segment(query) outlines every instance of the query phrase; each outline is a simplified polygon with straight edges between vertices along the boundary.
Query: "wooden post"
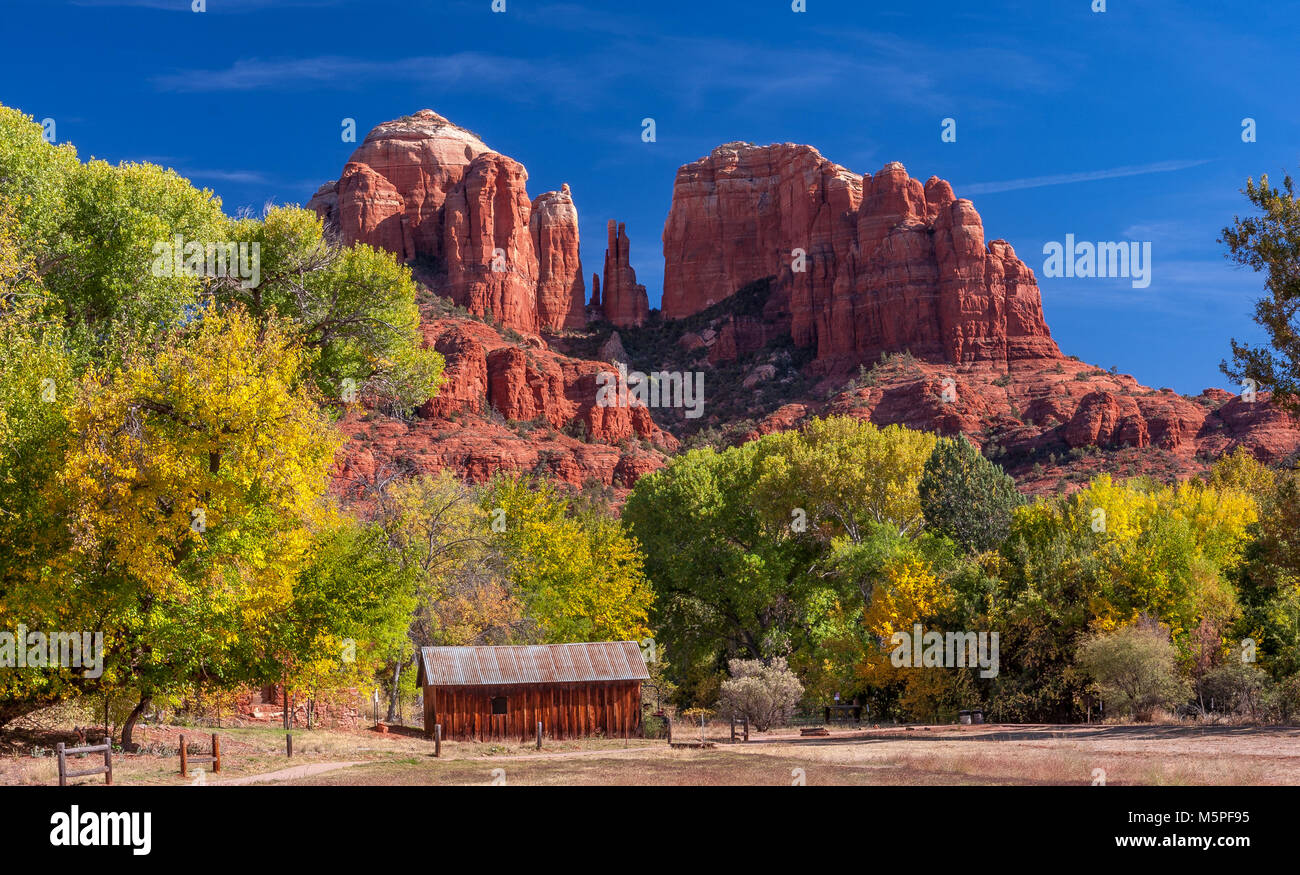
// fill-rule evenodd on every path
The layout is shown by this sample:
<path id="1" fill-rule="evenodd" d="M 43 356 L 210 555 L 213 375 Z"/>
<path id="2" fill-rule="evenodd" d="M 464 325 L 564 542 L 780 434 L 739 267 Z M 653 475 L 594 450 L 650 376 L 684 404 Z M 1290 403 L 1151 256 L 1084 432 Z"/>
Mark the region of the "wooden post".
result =
<path id="1" fill-rule="evenodd" d="M 179 738 L 180 746 L 180 773 L 183 777 L 188 775 L 187 762 L 186 737 L 183 733 Z"/>
<path id="2" fill-rule="evenodd" d="M 667 741 L 671 746 L 672 740 L 672 723 L 671 716 L 665 712 L 664 717 L 666 727 Z"/>
<path id="3" fill-rule="evenodd" d="M 66 786 L 66 771 L 65 748 L 65 744 L 61 742 L 56 744 L 56 749 L 58 761 L 59 786 Z"/>
<path id="4" fill-rule="evenodd" d="M 218 735 L 214 733 L 212 736 L 212 755 L 214 759 L 213 764 L 213 769 L 214 773 L 219 773 L 221 769 L 221 763 L 220 744 Z"/>
<path id="5" fill-rule="evenodd" d="M 293 754 L 292 741 L 292 733 L 286 733 L 286 745 L 287 757 L 291 758 Z"/>
<path id="6" fill-rule="evenodd" d="M 442 724 L 436 724 L 434 728 L 435 742 L 435 757 L 440 757 L 441 753 L 442 737 Z"/>
<path id="7" fill-rule="evenodd" d="M 536 750 L 542 750 L 543 727 L 543 723 L 539 721 L 537 722 L 536 741 Z"/>
<path id="8" fill-rule="evenodd" d="M 749 742 L 749 721 L 747 717 L 745 717 L 743 725 L 744 733 L 743 737 L 745 742 Z"/>
<path id="9" fill-rule="evenodd" d="M 105 734 L 104 741 L 105 748 L 104 753 L 104 761 L 106 772 L 106 785 L 111 786 L 113 783 L 112 760 L 112 743 L 111 736 Z"/>

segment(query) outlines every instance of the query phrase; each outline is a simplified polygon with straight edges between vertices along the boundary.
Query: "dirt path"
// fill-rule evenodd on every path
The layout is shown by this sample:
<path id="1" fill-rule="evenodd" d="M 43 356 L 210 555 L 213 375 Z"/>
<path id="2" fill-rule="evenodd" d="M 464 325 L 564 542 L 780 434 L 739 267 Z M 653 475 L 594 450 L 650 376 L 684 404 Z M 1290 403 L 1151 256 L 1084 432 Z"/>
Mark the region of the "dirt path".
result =
<path id="1" fill-rule="evenodd" d="M 314 763 L 291 767 L 271 772 L 229 779 L 211 780 L 206 781 L 207 785 L 237 786 L 307 777 L 344 768 L 365 764 L 364 761 Z"/>
<path id="2" fill-rule="evenodd" d="M 485 757 L 465 758 L 461 762 L 471 762 L 505 760 L 532 760 L 616 755 L 657 750 L 660 748 L 650 747 L 637 747 L 635 748 L 616 748 L 579 751 L 513 755 L 494 755 Z"/>

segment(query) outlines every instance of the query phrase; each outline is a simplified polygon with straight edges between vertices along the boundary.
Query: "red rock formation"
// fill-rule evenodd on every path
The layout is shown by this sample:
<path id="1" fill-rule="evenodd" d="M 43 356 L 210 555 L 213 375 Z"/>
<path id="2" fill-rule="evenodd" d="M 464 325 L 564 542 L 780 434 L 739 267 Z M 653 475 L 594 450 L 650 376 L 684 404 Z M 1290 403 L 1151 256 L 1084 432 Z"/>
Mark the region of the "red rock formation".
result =
<path id="1" fill-rule="evenodd" d="M 934 177 L 925 185 L 909 177 L 901 164 L 889 163 L 874 177 L 857 175 L 829 161 L 811 147 L 784 144 L 761 147 L 734 142 L 679 170 L 664 234 L 665 270 L 663 315 L 673 319 L 696 313 L 761 277 L 777 277 L 777 293 L 769 302 L 768 321 L 788 320 L 795 344 L 815 347 L 821 373 L 877 358 L 883 352 L 907 350 L 924 358 L 955 363 L 988 362 L 1000 365 L 1027 358 L 1056 358 L 1061 356 L 1047 329 L 1033 273 L 1001 239 L 985 245 L 982 224 L 970 201 L 954 199 L 950 185 Z"/>
<path id="2" fill-rule="evenodd" d="M 585 324 L 585 287 L 579 251 L 578 217 L 569 186 L 564 184 L 561 191 L 544 193 L 533 201 L 530 229 L 539 266 L 537 299 L 540 327 L 552 330 L 580 327 Z"/>
<path id="3" fill-rule="evenodd" d="M 585 322 L 583 279 L 578 252 L 577 216 L 568 187 L 541 195 L 536 202 L 538 217 L 533 219 L 534 203 L 526 193 L 527 172 L 520 163 L 490 150 L 479 138 L 429 110 L 375 127 L 351 157 L 339 181 L 323 186 L 307 205 L 340 233 L 345 243 L 363 242 L 392 252 L 405 261 L 424 259 L 420 276 L 436 291 L 477 315 L 492 315 L 506 327 L 527 332 L 577 327 Z"/>
<path id="4" fill-rule="evenodd" d="M 645 287 L 636 282 L 636 274 L 629 262 L 630 243 L 623 224 L 610 220 L 608 224 L 608 245 L 605 256 L 602 312 L 607 320 L 620 327 L 638 326 L 644 323 L 649 313 L 648 297 Z"/>
<path id="5" fill-rule="evenodd" d="M 1003 374 L 987 368 L 911 360 L 885 363 L 873 370 L 871 386 L 846 389 L 827 402 L 789 403 L 772 412 L 744 437 L 749 440 L 774 431 L 796 428 L 813 416 L 848 415 L 867 419 L 879 425 L 896 424 L 948 435 L 964 433 L 977 443 L 997 446 L 992 458 L 1008 467 L 1023 489 L 1032 492 L 1053 491 L 1066 479 L 1073 489 L 1095 473 L 1150 474 L 1159 478 L 1184 477 L 1206 470 L 1214 459 L 1242 447 L 1266 463 L 1278 463 L 1300 452 L 1300 426 L 1262 397 L 1253 403 L 1213 388 L 1193 398 L 1141 386 L 1132 376 L 1109 373 L 1072 359 L 1059 359 L 1046 366 L 1039 360 L 1020 360 Z M 943 401 L 944 379 L 952 380 L 956 401 Z"/>
<path id="6" fill-rule="evenodd" d="M 495 153 L 486 153 L 473 159 L 462 181 L 446 193 L 443 253 L 446 269 L 445 281 L 434 288 L 474 314 L 493 314 L 504 326 L 532 333 L 538 330 L 538 264 L 530 231 L 531 203 L 525 188 L 527 173 L 517 161 Z"/>
<path id="7" fill-rule="evenodd" d="M 375 127 L 351 156 L 339 181 L 323 185 L 307 206 L 338 227 L 345 243 L 364 242 L 410 258 L 402 241 L 409 240 L 412 252 L 441 258 L 443 235 L 441 211 L 447 192 L 461 180 L 474 158 L 491 150 L 477 137 L 428 109 Z"/>
<path id="8" fill-rule="evenodd" d="M 597 407 L 597 374 L 614 369 L 610 363 L 569 358 L 545 348 L 525 348 L 506 340 L 492 326 L 473 320 L 442 318 L 429 320 L 424 327 L 425 339 L 446 357 L 445 383 L 437 396 L 421 408 L 413 421 L 390 418 L 371 411 L 350 414 L 340 425 L 351 439 L 344 449 L 334 487 L 346 496 L 385 470 L 431 473 L 448 468 L 467 478 L 482 482 L 498 471 L 541 472 L 579 487 L 592 479 L 624 491 L 640 476 L 663 465 L 665 452 L 676 450 L 677 440 L 656 426 L 645 407 Z"/>
<path id="9" fill-rule="evenodd" d="M 1062 357 L 1048 332 L 1034 275 L 1004 240 L 987 241 L 975 207 L 936 177 L 922 185 L 894 162 L 873 176 L 857 176 L 806 146 L 730 144 L 679 170 L 665 231 L 665 317 L 692 316 L 752 283 L 767 296 L 682 331 L 673 348 L 690 368 L 742 361 L 736 404 L 699 425 L 757 420 L 748 437 L 796 427 L 813 415 L 844 414 L 948 434 L 963 432 L 986 447 L 1030 492 L 1072 487 L 1102 470 L 1170 477 L 1202 472 L 1215 457 L 1241 446 L 1270 463 L 1300 451 L 1300 429 L 1263 399 L 1252 404 L 1215 389 L 1190 399 Z M 625 227 L 610 222 L 604 276 L 592 276 L 592 302 L 584 306 L 576 211 L 568 187 L 528 200 L 524 167 L 429 111 L 375 128 L 336 182 L 321 188 L 310 204 L 350 241 L 365 241 L 413 260 L 435 290 L 516 330 L 577 328 L 591 315 L 631 329 L 648 315 L 647 293 L 632 271 Z M 350 436 L 335 487 L 344 493 L 381 470 L 454 471 L 480 481 L 501 470 L 544 473 L 577 486 L 593 480 L 624 491 L 678 446 L 675 438 L 656 427 L 647 409 L 596 406 L 596 376 L 612 365 L 562 355 L 536 336 L 510 342 L 491 326 L 471 319 L 431 318 L 424 339 L 447 359 L 443 388 L 408 422 L 371 411 L 351 414 L 341 425 Z M 596 356 L 623 360 L 644 347 L 644 337 L 626 330 L 607 339 Z M 787 336 L 816 355 L 802 375 L 778 341 Z M 847 375 L 906 349 L 872 371 L 871 379 L 834 393 Z M 583 348 L 584 337 L 552 337 L 555 347 Z M 825 378 L 806 391 L 808 374 Z"/>

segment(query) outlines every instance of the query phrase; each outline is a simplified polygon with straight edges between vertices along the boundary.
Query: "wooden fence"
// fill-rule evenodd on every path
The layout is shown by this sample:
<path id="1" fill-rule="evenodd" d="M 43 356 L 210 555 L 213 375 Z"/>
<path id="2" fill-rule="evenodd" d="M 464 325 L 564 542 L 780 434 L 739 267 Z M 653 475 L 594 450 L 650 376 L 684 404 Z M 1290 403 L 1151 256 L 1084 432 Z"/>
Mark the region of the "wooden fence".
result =
<path id="1" fill-rule="evenodd" d="M 68 748 L 61 742 L 56 745 L 58 764 L 59 786 L 67 786 L 67 780 L 71 778 L 103 774 L 106 778 L 106 785 L 112 785 L 112 749 L 111 740 L 106 736 L 103 744 Z M 68 771 L 66 758 L 70 755 L 92 754 L 90 753 L 103 753 L 103 765 L 93 768 L 75 771 Z"/>
<path id="2" fill-rule="evenodd" d="M 213 763 L 213 773 L 220 773 L 221 762 L 220 741 L 217 734 L 211 734 L 211 755 L 188 756 L 186 737 L 183 733 L 179 738 L 180 772 L 181 776 L 188 776 L 189 765 L 196 763 Z"/>

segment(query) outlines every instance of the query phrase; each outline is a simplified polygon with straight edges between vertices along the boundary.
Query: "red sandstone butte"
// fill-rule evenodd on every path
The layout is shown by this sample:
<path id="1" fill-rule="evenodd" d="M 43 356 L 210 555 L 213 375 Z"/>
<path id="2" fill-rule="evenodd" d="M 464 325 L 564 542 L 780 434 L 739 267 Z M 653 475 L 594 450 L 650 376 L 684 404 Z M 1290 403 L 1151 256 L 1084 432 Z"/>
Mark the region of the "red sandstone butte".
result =
<path id="1" fill-rule="evenodd" d="M 665 260 L 664 317 L 679 318 L 699 312 L 757 279 L 776 277 L 776 290 L 765 314 L 769 321 L 787 321 L 795 344 L 816 349 L 816 369 L 823 373 L 905 348 L 917 356 L 958 364 L 1060 358 L 1060 353 L 1047 328 L 1034 275 L 1004 240 L 985 242 L 982 222 L 970 201 L 956 199 L 948 183 L 933 177 L 925 185 L 909 177 L 901 164 L 892 161 L 874 176 L 858 175 L 826 159 L 809 145 L 729 143 L 679 170 L 663 237 Z"/>
<path id="2" fill-rule="evenodd" d="M 446 296 L 476 315 L 491 315 L 506 327 L 526 332 L 579 326 L 585 321 L 576 211 L 568 188 L 542 195 L 535 202 L 526 194 L 527 172 L 521 163 L 491 150 L 478 137 L 428 109 L 375 127 L 351 156 L 339 180 L 321 187 L 308 205 L 349 244 L 360 242 L 393 252 L 400 260 L 432 264 L 427 280 L 433 291 Z M 542 214 L 533 222 L 534 202 Z"/>
<path id="3" fill-rule="evenodd" d="M 923 184 L 892 162 L 873 176 L 853 174 L 806 145 L 729 143 L 678 171 L 663 237 L 665 261 L 664 316 L 669 320 L 697 314 L 758 280 L 773 280 L 761 312 L 729 311 L 680 331 L 672 347 L 707 368 L 742 362 L 741 386 L 755 394 L 791 386 L 768 406 L 733 410 L 729 416 L 756 420 L 747 438 L 797 427 L 813 416 L 843 414 L 947 434 L 965 433 L 1008 467 L 1028 493 L 1074 487 L 1099 471 L 1186 478 L 1239 446 L 1272 463 L 1300 452 L 1300 428 L 1263 398 L 1252 403 L 1216 389 L 1188 398 L 1062 356 L 1047 329 L 1034 273 L 1004 240 L 987 241 L 975 206 L 935 176 Z M 446 357 L 444 386 L 410 421 L 356 411 L 341 423 L 352 439 L 343 452 L 335 489 L 345 493 L 382 471 L 453 471 L 483 481 L 497 471 L 540 472 L 577 486 L 594 481 L 622 492 L 663 463 L 678 441 L 655 425 L 647 409 L 596 407 L 596 376 L 613 365 L 566 356 L 559 350 L 583 337 L 534 336 L 540 330 L 580 329 L 588 319 L 606 319 L 626 331 L 609 337 L 596 356 L 624 361 L 648 315 L 647 295 L 630 265 L 625 226 L 610 221 L 603 277 L 593 274 L 591 304 L 585 306 L 576 209 L 569 187 L 528 199 L 523 165 L 491 150 L 476 137 L 428 110 L 375 128 L 353 155 L 338 182 L 322 187 L 309 204 L 349 242 L 366 242 L 412 262 L 433 291 L 526 335 L 523 339 L 478 321 L 425 314 L 424 341 Z M 802 376 L 770 344 L 786 336 L 815 354 Z M 798 391 L 803 375 L 821 378 L 813 389 Z M 841 388 L 862 367 L 872 378 Z M 708 426 L 726 426 L 710 408 Z"/>

